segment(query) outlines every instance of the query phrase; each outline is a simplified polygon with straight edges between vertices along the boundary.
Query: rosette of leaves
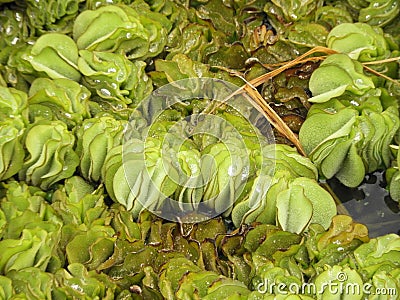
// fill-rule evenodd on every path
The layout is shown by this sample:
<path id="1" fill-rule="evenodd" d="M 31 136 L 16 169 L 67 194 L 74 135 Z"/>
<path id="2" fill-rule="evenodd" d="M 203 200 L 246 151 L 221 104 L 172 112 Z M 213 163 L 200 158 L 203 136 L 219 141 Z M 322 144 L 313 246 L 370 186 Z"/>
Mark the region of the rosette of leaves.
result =
<path id="1" fill-rule="evenodd" d="M 327 39 L 327 46 L 332 49 L 341 53 L 345 53 L 350 57 L 361 62 L 367 62 L 384 60 L 393 57 L 398 56 L 399 48 L 392 36 L 388 34 L 384 34 L 382 29 L 378 27 L 369 25 L 365 23 L 343 23 L 333 28 L 330 32 Z M 394 61 L 390 61 L 377 64 L 371 64 L 370 68 L 392 78 L 398 78 L 398 64 Z"/>
<path id="2" fill-rule="evenodd" d="M 78 67 L 83 76 L 83 83 L 91 90 L 96 92 L 98 96 L 108 101 L 114 102 L 119 105 L 125 106 L 127 105 L 136 106 L 139 102 L 150 94 L 152 90 L 152 83 L 145 71 L 146 63 L 138 60 L 131 62 L 124 56 L 120 54 L 94 51 L 82 50 L 79 52 Z"/>
<path id="3" fill-rule="evenodd" d="M 381 60 L 389 57 L 390 55 L 389 45 L 384 36 L 382 28 L 371 26 L 365 23 L 343 23 L 336 26 L 329 32 L 326 43 L 328 47 L 341 53 L 347 54 L 350 58 L 361 61 L 361 62 L 377 60 Z"/>
<path id="4" fill-rule="evenodd" d="M 267 13 L 269 12 L 283 16 L 286 23 L 294 22 L 308 17 L 313 14 L 318 7 L 322 6 L 322 1 L 313 1 L 309 0 L 305 1 L 296 1 L 276 0 L 272 0 L 271 3 L 266 4 L 264 9 Z"/>
<path id="5" fill-rule="evenodd" d="M 150 72 L 149 74 L 155 84 L 159 86 L 175 81 L 187 78 L 196 77 L 211 77 L 211 73 L 208 66 L 199 62 L 194 61 L 187 56 L 182 54 L 177 54 L 170 60 L 162 60 L 160 59 L 155 61 L 155 71 Z"/>
<path id="6" fill-rule="evenodd" d="M 33 46 L 34 41 L 33 39 L 28 42 L 20 42 L 15 45 L 11 46 L 7 46 L 2 49 L 0 56 L 0 73 L 4 79 L 4 82 L 0 85 L 13 87 L 23 92 L 28 93 L 30 83 L 37 77 L 41 77 L 38 73 L 32 66 L 30 62 L 26 59 L 30 54 L 30 52 Z M 42 77 L 46 77 L 45 73 Z"/>
<path id="7" fill-rule="evenodd" d="M 41 228 L 35 228 L 33 229 L 23 229 L 20 237 L 15 239 L 3 239 L 0 243 L 0 250 L 1 248 L 3 253 L 0 263 L 0 273 L 5 274 L 12 270 L 20 270 L 29 267 L 34 267 L 45 271 L 55 247 L 54 241 L 59 240 L 59 232 L 55 231 L 51 232 Z"/>
<path id="8" fill-rule="evenodd" d="M 114 230 L 110 226 L 96 225 L 91 226 L 93 227 L 83 230 L 80 227 L 68 242 L 65 249 L 66 257 L 69 264 L 80 263 L 90 270 L 94 270 L 108 259 L 112 254 L 114 250 L 114 244 L 116 239 Z"/>
<path id="9" fill-rule="evenodd" d="M 325 102 L 332 98 L 340 96 L 346 91 L 359 96 L 374 88 L 375 86 L 372 78 L 364 74 L 362 65 L 358 61 L 352 60 L 347 54 L 333 54 L 328 56 L 312 74 L 309 83 L 309 88 L 312 93 L 313 97 L 308 100 L 311 102 L 318 103 Z"/>
<path id="10" fill-rule="evenodd" d="M 279 283 L 287 292 L 290 285 L 294 288 L 300 288 L 294 293 L 299 294 L 305 293 L 314 299 L 317 295 L 319 290 L 311 289 L 301 290 L 304 284 L 315 285 L 315 279 L 328 269 L 344 266 L 352 274 L 363 274 L 356 265 L 347 266 L 349 254 L 362 244 L 369 241 L 367 228 L 363 225 L 355 222 L 349 216 L 339 215 L 333 218 L 332 223 L 328 230 L 317 224 L 310 225 L 308 233 L 300 235 L 284 231 L 273 225 L 262 224 L 250 226 L 236 249 L 244 248 L 247 252 L 242 254 L 246 262 L 251 261 L 251 275 L 250 285 L 251 289 L 256 291 L 255 295 L 267 297 L 280 297 L 279 292 L 276 287 Z"/>
<path id="11" fill-rule="evenodd" d="M 321 295 L 316 299 L 322 299 L 328 295 L 328 297 L 332 294 L 330 291 L 322 289 L 328 283 L 335 284 L 342 284 L 345 286 L 353 285 L 358 287 L 360 290 L 363 285 L 363 280 L 361 275 L 355 270 L 347 266 L 342 266 L 336 265 L 332 267 L 327 267 L 325 271 L 322 272 L 315 277 L 314 283 L 317 291 L 323 291 Z M 350 299 L 356 299 L 360 300 L 363 299 L 363 294 L 357 292 L 355 287 L 354 292 L 349 290 L 346 294 L 346 291 L 341 291 L 338 293 L 339 297 Z"/>
<path id="12" fill-rule="evenodd" d="M 92 227 L 106 224 L 109 213 L 105 204 L 104 201 L 103 189 L 100 187 L 96 189 L 82 178 L 77 176 L 73 176 L 65 180 L 65 185 L 55 190 L 51 198 L 52 206 L 59 214 L 65 224 L 62 229 L 64 236 L 68 238 L 62 242 L 62 246 L 65 247 L 67 242 L 78 232 L 83 231 Z"/>
<path id="13" fill-rule="evenodd" d="M 22 142 L 22 138 L 24 126 L 17 120 L 8 119 L 4 121 L 0 121 L 0 151 L 1 155 L 0 162 L 0 180 L 4 180 L 13 176 L 18 173 L 22 166 L 25 156 L 25 154 Z"/>
<path id="14" fill-rule="evenodd" d="M 199 272 L 189 272 L 181 277 L 181 283 L 177 292 L 176 293 L 176 299 L 184 299 L 194 295 L 203 299 L 246 299 L 250 292 L 248 288 L 243 282 L 224 276 L 219 276 L 215 273 L 207 271 L 203 271 Z M 175 299 L 171 297 L 166 299 Z"/>
<path id="15" fill-rule="evenodd" d="M 28 124 L 28 103 L 27 98 L 28 98 L 26 93 L 17 89 L 0 86 L 0 121 L 3 121 L 7 119 L 11 119 L 22 124 Z"/>
<path id="16" fill-rule="evenodd" d="M 117 286 L 110 278 L 110 277 L 103 273 L 99 273 L 94 270 L 88 271 L 82 264 L 74 263 L 67 266 L 67 268 L 58 270 L 54 275 L 55 280 L 55 284 L 53 288 L 52 294 L 55 298 L 59 297 L 62 299 L 76 298 L 83 299 L 104 299 L 108 300 L 115 299 L 117 292 Z"/>
<path id="17" fill-rule="evenodd" d="M 89 117 L 89 106 L 88 102 L 90 97 L 90 92 L 83 86 L 69 79 L 63 78 L 56 79 L 40 78 L 36 78 L 32 83 L 29 90 L 29 107 L 30 119 L 33 121 L 40 119 L 57 120 L 62 120 L 70 129 L 81 123 L 85 118 Z"/>
<path id="18" fill-rule="evenodd" d="M 33 34 L 29 29 L 28 20 L 27 16 L 20 10 L 5 8 L 0 12 L 0 18 L 2 26 L 0 33 L 1 40 L 0 45 L 2 45 L 1 53 L 4 51 L 9 51 L 12 49 L 4 49 L 4 45 L 11 47 L 18 43 L 18 42 L 25 41 Z"/>
<path id="19" fill-rule="evenodd" d="M 275 157 L 271 157 L 271 153 L 264 156 L 269 157 L 275 164 L 275 172 L 272 174 L 258 174 L 251 188 L 246 196 L 234 206 L 232 213 L 232 219 L 236 227 L 243 223 L 248 224 L 255 222 L 274 224 L 279 224 L 284 230 L 292 232 L 299 233 L 307 229 L 310 224 L 314 223 L 322 225 L 325 229 L 329 227 L 331 218 L 336 214 L 336 207 L 332 196 L 320 186 L 317 181 L 318 175 L 316 168 L 309 159 L 302 156 L 294 149 L 286 145 L 276 144 Z"/>
<path id="20" fill-rule="evenodd" d="M 372 172 L 381 167 L 389 166 L 391 158 L 389 146 L 399 126 L 398 110 L 392 105 L 384 109 L 381 104 L 379 89 L 376 95 L 370 95 L 360 99 L 356 102 L 352 96 L 353 103 L 359 103 L 359 107 L 343 100 L 333 99 L 327 102 L 313 105 L 310 110 L 307 118 L 301 127 L 299 138 L 306 152 L 319 169 L 321 175 L 327 178 L 337 177 L 345 186 L 354 187 L 361 183 L 366 173 Z"/>
<path id="21" fill-rule="evenodd" d="M 232 144 L 221 143 L 217 143 L 209 146 L 202 151 L 202 159 L 201 164 L 204 187 L 203 202 L 218 214 L 223 213 L 226 209 L 231 207 L 235 201 L 240 195 L 244 188 L 246 183 L 249 178 L 249 160 L 247 151 L 243 146 L 240 141 L 231 140 Z"/>
<path id="22" fill-rule="evenodd" d="M 382 288 L 388 291 L 396 291 L 400 288 L 399 283 L 400 274 L 399 273 L 399 257 L 400 253 L 399 249 L 400 245 L 400 237 L 396 234 L 387 234 L 370 240 L 368 243 L 364 243 L 354 250 L 354 256 L 362 274 L 365 282 L 369 283 L 372 291 Z"/>
<path id="23" fill-rule="evenodd" d="M 292 25 L 294 26 L 289 26 L 295 28 L 296 24 L 300 24 L 304 22 L 312 23 L 310 27 L 306 28 L 304 25 L 300 25 L 303 29 L 299 28 L 294 30 L 294 35 L 298 37 L 308 39 L 316 34 L 317 37 L 323 29 L 319 24 L 313 23 L 315 11 L 323 5 L 322 1 L 313 1 L 309 0 L 305 1 L 296 1 L 274 0 L 265 4 L 264 11 L 267 14 L 269 22 L 279 35 L 285 35 L 287 26 Z M 299 30 L 307 32 L 303 36 Z M 318 30 L 314 33 L 311 28 Z"/>
<path id="24" fill-rule="evenodd" d="M 80 158 L 80 171 L 82 176 L 89 181 L 99 181 L 101 177 L 101 170 L 105 161 L 107 153 L 113 148 L 121 144 L 125 121 L 119 120 L 115 120 L 114 118 L 107 116 L 101 116 L 103 117 L 86 119 L 82 124 L 77 131 L 77 143 L 76 152 Z"/>
<path id="25" fill-rule="evenodd" d="M 7 221 L 0 235 L 0 248 L 3 254 L 0 260 L 0 274 L 6 274 L 13 270 L 19 271 L 25 268 L 32 267 L 42 270 L 54 270 L 58 268 L 63 264 L 62 257 L 58 250 L 58 243 L 61 238 L 61 230 L 62 222 L 55 211 L 45 199 L 46 194 L 38 188 L 29 186 L 24 183 L 19 183 L 15 181 L 10 181 L 7 183 L 3 183 L 4 192 L 4 196 L 0 201 L 0 207 L 6 221 Z"/>
<path id="26" fill-rule="evenodd" d="M 354 252 L 354 256 L 359 266 L 365 270 L 370 272 L 366 274 L 371 278 L 375 272 L 379 272 L 380 266 L 383 270 L 384 264 L 390 270 L 396 269 L 399 267 L 400 245 L 400 237 L 396 234 L 388 234 L 373 239 L 357 248 Z M 375 265 L 375 268 L 371 267 Z"/>
<path id="27" fill-rule="evenodd" d="M 215 0 L 210 0 L 208 1 L 199 1 L 199 5 L 193 4 L 196 8 L 196 13 L 197 17 L 203 20 L 208 20 L 212 23 L 214 28 L 219 31 L 223 32 L 231 40 L 237 29 L 238 24 L 235 24 L 236 11 L 242 10 L 244 5 L 241 3 L 236 3 L 235 7 L 219 1 Z"/>
<path id="28" fill-rule="evenodd" d="M 344 215 L 337 215 L 332 218 L 332 223 L 328 230 L 324 230 L 320 225 L 310 225 L 309 237 L 305 243 L 309 255 L 306 260 L 311 268 L 308 272 L 309 276 L 314 276 L 324 271 L 327 265 L 331 266 L 338 265 L 342 265 L 346 263 L 349 255 L 362 244 L 366 243 L 370 240 L 367 227 L 360 223 L 354 221 L 350 216 Z"/>
<path id="29" fill-rule="evenodd" d="M 76 263 L 82 264 L 89 269 L 94 269 L 110 257 L 114 249 L 115 238 L 113 236 L 115 233 L 114 229 L 109 225 L 110 212 L 104 202 L 104 195 L 101 187 L 95 190 L 90 184 L 80 177 L 75 176 L 67 179 L 64 186 L 62 186 L 53 193 L 52 198 L 52 207 L 57 210 L 65 225 L 62 228 L 62 237 L 59 246 L 69 264 Z"/>
<path id="30" fill-rule="evenodd" d="M 71 0 L 63 1 L 59 0 L 55 1 L 38 1 L 30 0 L 26 2 L 26 14 L 30 22 L 30 26 L 38 30 L 38 32 L 55 31 L 62 33 L 68 33 L 72 32 L 72 27 L 73 21 L 79 11 L 80 0 Z"/>
<path id="31" fill-rule="evenodd" d="M 0 294 L 3 299 L 67 299 L 72 298 L 89 300 L 97 298 L 106 299 L 114 299 L 117 286 L 112 283 L 107 275 L 103 274 L 99 274 L 94 271 L 87 271 L 82 265 L 76 264 L 72 264 L 66 269 L 59 269 L 56 273 L 45 272 L 37 268 L 29 267 L 19 271 L 11 270 L 6 277 L 0 276 Z"/>
<path id="32" fill-rule="evenodd" d="M 359 12 L 358 19 L 359 23 L 360 22 L 366 23 L 373 26 L 378 26 L 382 27 L 388 24 L 397 18 L 400 12 L 400 5 L 397 1 L 393 0 L 373 0 L 371 1 L 367 1 L 367 5 L 361 8 Z"/>
<path id="33" fill-rule="evenodd" d="M 46 272 L 34 267 L 29 267 L 18 271 L 14 270 L 10 271 L 7 275 L 7 277 L 10 281 L 8 295 L 2 299 L 11 299 L 17 297 L 24 297 L 24 299 L 40 299 L 53 298 L 51 293 L 54 286 L 54 278 L 53 274 Z"/>
<path id="34" fill-rule="evenodd" d="M 327 28 L 332 28 L 340 24 L 345 23 L 352 23 L 353 19 L 351 13 L 347 10 L 345 6 L 340 6 L 336 4 L 335 6 L 327 5 L 322 6 L 317 8 L 315 13 L 315 17 L 316 23 L 323 25 Z"/>
<path id="35" fill-rule="evenodd" d="M 75 141 L 75 137 L 67 128 L 64 122 L 58 120 L 54 121 L 40 120 L 33 124 L 28 128 L 24 137 L 24 144 L 28 155 L 24 162 L 23 166 L 19 173 L 20 179 L 39 187 L 45 190 L 55 183 L 63 179 L 70 177 L 75 171 L 79 163 L 79 159 L 73 148 Z"/>
<path id="36" fill-rule="evenodd" d="M 127 210 L 132 212 L 133 216 L 137 218 L 145 203 L 149 207 L 154 207 L 160 204 L 159 202 L 163 197 L 171 195 L 176 190 L 176 185 L 168 178 L 168 174 L 164 168 L 162 158 L 162 152 L 159 146 L 160 142 L 156 139 L 151 139 L 146 142 L 146 156 L 150 159 L 145 163 L 145 146 L 143 141 L 138 139 L 132 139 L 122 145 L 115 147 L 108 153 L 102 171 L 102 177 L 109 195 L 114 201 L 122 204 Z M 173 168 L 172 162 L 170 162 L 168 170 Z M 152 181 L 153 177 L 157 181 Z"/>
<path id="37" fill-rule="evenodd" d="M 306 47 L 310 48 L 325 45 L 326 40 L 329 30 L 324 26 L 320 24 L 316 23 L 312 23 L 301 21 L 302 22 L 297 22 L 291 26 L 290 25 L 290 30 L 286 31 L 285 38 L 293 44 L 302 47 Z"/>
<path id="38" fill-rule="evenodd" d="M 178 43 L 175 47 L 167 49 L 169 53 L 167 58 L 171 59 L 174 55 L 178 54 L 182 54 L 186 55 L 193 60 L 202 62 L 206 63 L 210 55 L 218 51 L 225 39 L 225 37 L 221 32 L 217 31 L 209 24 L 188 23 L 187 26 L 182 29 L 181 36 Z"/>
<path id="39" fill-rule="evenodd" d="M 276 1 L 271 1 L 265 5 L 264 10 L 267 15 L 269 21 L 276 32 L 275 41 L 283 40 L 295 47 L 301 51 L 306 47 L 324 46 L 330 27 L 323 23 L 318 21 L 317 12 L 320 8 L 323 8 L 323 1 L 292 1 L 278 0 Z"/>
<path id="40" fill-rule="evenodd" d="M 0 165 L 0 179 L 3 180 L 8 178 L 17 174 L 21 167 L 25 156 L 25 154 L 22 143 L 22 137 L 27 121 L 27 115 L 28 111 L 27 106 L 27 96 L 25 93 L 13 88 L 0 87 L 0 146 L 1 152 Z"/>
<path id="41" fill-rule="evenodd" d="M 156 56 L 161 53 L 167 41 L 167 35 L 171 27 L 171 23 L 164 15 L 151 11 L 144 6 L 140 6 L 140 14 L 135 8 L 124 5 L 110 5 L 108 6 L 102 6 L 96 10 L 86 10 L 79 14 L 75 21 L 73 31 L 73 37 L 76 42 L 79 49 L 84 49 L 93 51 L 112 52 L 125 55 L 128 59 L 139 59 L 143 60 L 147 58 Z"/>

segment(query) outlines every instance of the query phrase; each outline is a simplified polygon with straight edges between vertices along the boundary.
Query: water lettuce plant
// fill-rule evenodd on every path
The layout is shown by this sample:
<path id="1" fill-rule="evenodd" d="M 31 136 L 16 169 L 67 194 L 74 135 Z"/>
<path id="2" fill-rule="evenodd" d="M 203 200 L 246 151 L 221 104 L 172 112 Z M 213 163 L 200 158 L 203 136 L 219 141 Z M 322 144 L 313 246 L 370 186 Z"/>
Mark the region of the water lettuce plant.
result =
<path id="1" fill-rule="evenodd" d="M 95 51 L 110 52 L 114 52 L 126 55 L 130 59 L 143 59 L 156 56 L 161 52 L 166 42 L 166 33 L 171 29 L 171 25 L 168 19 L 161 14 L 147 10 L 143 15 L 143 11 L 139 14 L 137 10 L 128 6 L 104 6 L 94 10 L 86 10 L 79 15 L 74 22 L 73 37 L 77 44 L 78 49 L 85 49 Z M 147 6 L 142 6 L 145 11 Z"/>
<path id="2" fill-rule="evenodd" d="M 358 60 L 362 62 L 364 61 L 381 60 L 389 57 L 390 53 L 388 42 L 386 41 L 382 28 L 371 26 L 365 23 L 343 23 L 334 27 L 328 34 L 326 43 L 328 47 L 339 52 L 347 54 L 350 58 Z"/>
<path id="3" fill-rule="evenodd" d="M 75 141 L 74 135 L 68 131 L 67 126 L 60 120 L 53 121 L 41 120 L 34 123 L 31 127 L 27 129 L 24 139 L 24 144 L 27 150 L 27 156 L 19 173 L 20 179 L 33 184 L 39 186 L 43 189 L 47 189 L 56 182 L 69 177 L 73 175 L 79 163 L 79 159 L 73 148 Z"/>
<path id="4" fill-rule="evenodd" d="M 335 176 L 345 185 L 355 187 L 361 183 L 366 173 L 370 173 L 382 167 L 388 167 L 391 160 L 391 154 L 389 150 L 389 146 L 399 127 L 398 111 L 391 106 L 383 110 L 378 96 L 368 96 L 360 101 L 360 106 L 356 107 L 348 102 L 337 99 L 332 99 L 327 102 L 313 105 L 309 112 L 309 116 L 300 130 L 300 139 L 311 160 L 315 163 L 320 170 L 320 174 L 328 178 Z"/>
<path id="5" fill-rule="evenodd" d="M 355 95 L 362 95 L 369 90 L 374 88 L 375 86 L 371 78 L 363 74 L 363 66 L 358 62 L 353 60 L 346 54 L 333 54 L 326 58 L 321 64 L 318 69 L 315 70 L 311 76 L 309 86 L 313 96 L 309 101 L 317 103 L 324 102 L 332 98 L 341 96 L 346 90 Z"/>
<path id="6" fill-rule="evenodd" d="M 395 137 L 399 127 L 398 106 L 396 96 L 388 91 L 384 81 L 380 81 L 377 77 L 365 73 L 364 66 L 359 62 L 372 61 L 387 58 L 397 53 L 397 49 L 391 50 L 381 28 L 375 28 L 365 23 L 342 23 L 331 30 L 327 39 L 327 46 L 340 53 L 329 55 L 312 74 L 310 78 L 309 87 L 313 96 L 309 100 L 315 103 L 310 109 L 306 120 L 300 130 L 299 138 L 306 152 L 318 168 L 321 175 L 328 179 L 334 176 L 340 180 L 345 186 L 356 187 L 361 183 L 366 173 L 370 173 L 380 168 L 388 168 L 393 157 L 389 147 Z"/>
<path id="7" fill-rule="evenodd" d="M 36 71 L 43 72 L 52 79 L 61 78 L 67 78 L 78 82 L 81 76 L 77 69 L 78 55 L 78 49 L 75 43 L 71 37 L 58 33 L 48 33 L 39 37 L 33 46 L 30 52 L 30 55 L 26 57 Z"/>

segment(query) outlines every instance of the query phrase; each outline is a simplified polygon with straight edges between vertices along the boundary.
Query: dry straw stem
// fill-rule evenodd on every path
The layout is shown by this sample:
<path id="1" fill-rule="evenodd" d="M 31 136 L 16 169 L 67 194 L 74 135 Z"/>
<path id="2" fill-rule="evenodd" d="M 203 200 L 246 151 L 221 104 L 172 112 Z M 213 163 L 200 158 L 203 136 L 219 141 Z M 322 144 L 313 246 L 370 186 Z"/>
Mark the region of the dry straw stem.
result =
<path id="1" fill-rule="evenodd" d="M 278 67 L 252 80 L 248 81 L 243 78 L 239 72 L 230 71 L 230 73 L 235 76 L 239 77 L 246 83 L 244 85 L 221 102 L 218 103 L 212 107 L 210 106 L 206 108 L 205 112 L 213 113 L 219 107 L 235 95 L 245 92 L 250 96 L 253 101 L 249 101 L 254 107 L 262 113 L 276 130 L 284 136 L 295 145 L 298 150 L 302 155 L 307 156 L 299 141 L 297 136 L 271 107 L 259 93 L 256 88 L 270 79 L 278 75 L 284 71 L 296 65 L 311 61 L 317 61 L 324 60 L 327 56 L 319 56 L 307 57 L 315 53 L 334 54 L 338 52 L 329 48 L 321 46 L 317 46 L 291 61 L 275 64 L 264 64 L 263 66 L 267 68 Z M 378 64 L 400 60 L 400 57 L 387 58 L 389 59 L 362 63 L 365 70 L 392 82 L 400 86 L 400 82 L 376 71 L 366 65 Z"/>
<path id="2" fill-rule="evenodd" d="M 210 106 L 205 109 L 205 112 L 214 113 L 216 109 L 233 97 L 238 94 L 245 92 L 250 96 L 253 101 L 249 101 L 257 110 L 261 112 L 276 130 L 284 136 L 295 145 L 301 155 L 307 156 L 297 136 L 280 117 L 269 105 L 267 101 L 260 95 L 256 88 L 258 86 L 270 79 L 278 75 L 284 71 L 298 64 L 310 61 L 321 60 L 326 57 L 315 57 L 307 58 L 310 54 L 318 53 L 333 54 L 337 51 L 321 46 L 317 46 L 291 61 L 285 63 L 279 67 L 250 81 L 247 81 L 236 72 L 232 72 L 233 75 L 241 78 L 246 84 L 241 87 L 221 102 L 219 102 L 212 107 Z"/>
<path id="3" fill-rule="evenodd" d="M 307 61 L 314 60 L 320 60 L 326 58 L 324 57 L 313 57 L 306 59 L 306 58 L 312 54 L 317 53 L 333 54 L 337 53 L 337 51 L 327 48 L 328 47 L 317 46 L 306 52 L 293 60 L 283 64 L 283 65 L 277 68 L 250 81 L 248 82 L 251 84 L 256 87 L 260 85 L 270 79 L 288 69 L 298 64 L 303 63 Z"/>

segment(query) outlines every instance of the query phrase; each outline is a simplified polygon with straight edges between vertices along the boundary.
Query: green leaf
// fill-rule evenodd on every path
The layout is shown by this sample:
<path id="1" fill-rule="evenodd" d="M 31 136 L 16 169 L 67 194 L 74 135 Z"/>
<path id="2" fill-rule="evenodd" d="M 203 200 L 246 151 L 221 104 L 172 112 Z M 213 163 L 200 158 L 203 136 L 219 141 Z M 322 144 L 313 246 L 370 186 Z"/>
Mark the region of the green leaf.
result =
<path id="1" fill-rule="evenodd" d="M 313 213 L 313 207 L 311 202 L 305 195 L 304 189 L 302 186 L 294 185 L 288 189 L 283 191 L 278 194 L 277 199 L 276 205 L 277 209 L 277 219 L 279 223 L 283 230 L 295 233 L 301 233 L 309 223 L 312 217 Z"/>
<path id="2" fill-rule="evenodd" d="M 74 41 L 66 35 L 55 33 L 49 33 L 43 35 L 36 41 L 31 50 L 31 55 L 26 59 L 31 63 L 35 70 L 45 72 L 51 79 L 62 78 L 67 78 L 75 81 L 79 81 L 81 76 L 77 70 L 78 56 L 78 49 Z"/>
<path id="3" fill-rule="evenodd" d="M 303 192 L 305 197 L 311 202 L 312 206 L 312 217 L 309 224 L 314 223 L 322 225 L 324 229 L 328 229 L 331 223 L 332 218 L 337 214 L 336 205 L 334 200 L 330 194 L 324 189 L 314 180 L 307 178 L 301 177 L 293 180 L 290 186 L 301 186 L 304 190 Z"/>
<path id="4" fill-rule="evenodd" d="M 364 75 L 362 66 L 359 62 L 352 60 L 347 54 L 332 54 L 327 57 L 316 70 L 312 73 L 309 84 L 309 88 L 314 96 L 308 100 L 311 102 L 325 102 L 333 98 L 342 95 L 347 90 L 357 95 L 362 95 L 367 91 L 375 87 L 372 79 L 368 76 Z"/>

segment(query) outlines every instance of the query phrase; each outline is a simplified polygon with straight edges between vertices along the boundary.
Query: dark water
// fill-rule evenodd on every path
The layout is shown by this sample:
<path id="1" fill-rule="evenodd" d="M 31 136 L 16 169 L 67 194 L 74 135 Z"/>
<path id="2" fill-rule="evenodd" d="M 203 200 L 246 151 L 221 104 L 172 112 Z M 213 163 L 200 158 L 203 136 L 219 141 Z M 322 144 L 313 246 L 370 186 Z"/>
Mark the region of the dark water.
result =
<path id="1" fill-rule="evenodd" d="M 389 233 L 395 233 L 400 234 L 400 208 L 399 203 L 392 200 L 385 188 L 386 184 L 383 172 L 376 172 L 372 174 L 367 175 L 363 183 L 358 188 L 348 188 L 344 186 L 336 179 L 332 179 L 327 182 L 336 195 L 341 200 L 342 204 L 338 206 L 338 210 L 342 212 L 347 211 L 355 220 L 368 226 L 370 237 L 380 236 Z"/>

